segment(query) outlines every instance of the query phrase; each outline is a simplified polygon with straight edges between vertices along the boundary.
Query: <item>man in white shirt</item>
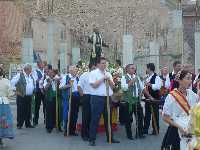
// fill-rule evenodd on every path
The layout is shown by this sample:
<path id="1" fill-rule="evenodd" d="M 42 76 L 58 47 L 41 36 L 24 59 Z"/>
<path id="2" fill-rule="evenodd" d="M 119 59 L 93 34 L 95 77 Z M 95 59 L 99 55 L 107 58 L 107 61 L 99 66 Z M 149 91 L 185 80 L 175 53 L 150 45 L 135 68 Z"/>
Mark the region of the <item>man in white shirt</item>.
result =
<path id="1" fill-rule="evenodd" d="M 43 86 L 40 84 L 44 77 L 44 66 L 42 62 L 37 62 L 37 66 L 39 67 L 35 70 L 34 69 L 32 76 L 33 74 L 34 79 L 36 82 L 35 97 L 35 107 L 34 114 L 33 123 L 35 125 L 33 126 L 38 125 L 39 113 L 41 103 L 42 101 L 43 105 L 44 106 L 44 94 L 42 90 Z M 43 111 L 44 115 L 45 113 L 44 109 L 46 108 L 43 107 Z"/>
<path id="2" fill-rule="evenodd" d="M 152 124 L 153 130 L 152 135 L 156 135 L 159 134 L 159 111 L 160 95 L 160 91 L 162 84 L 160 77 L 155 73 L 155 65 L 153 63 L 149 63 L 148 65 L 147 63 L 147 70 L 148 78 L 147 78 L 145 86 L 149 93 L 155 100 L 156 101 L 149 101 L 147 100 L 145 104 L 145 110 L 144 127 L 144 134 L 148 134 L 148 130 L 150 125 L 151 118 L 152 116 Z"/>
<path id="3" fill-rule="evenodd" d="M 140 98 L 142 94 L 144 91 L 144 86 L 140 79 L 140 77 L 136 75 L 136 67 L 134 64 L 130 64 L 126 66 L 126 71 L 127 73 L 122 77 L 121 82 L 121 87 L 123 91 L 123 100 L 120 104 L 119 114 L 120 122 L 121 124 L 125 125 L 126 132 L 127 136 L 128 139 L 133 140 L 131 125 L 133 121 L 133 113 L 134 113 L 136 120 L 136 138 L 142 138 L 146 137 L 143 134 L 143 120 L 144 116 L 143 115 L 143 111 L 140 102 Z"/>
<path id="4" fill-rule="evenodd" d="M 26 128 L 33 128 L 33 126 L 31 124 L 31 106 L 32 98 L 35 87 L 35 83 L 33 78 L 31 74 L 32 70 L 32 66 L 30 64 L 26 64 L 24 67 L 23 71 L 22 73 L 18 73 L 11 81 L 11 85 L 16 87 L 17 103 L 17 125 L 18 129 L 21 129 L 25 121 L 25 124 Z"/>
<path id="5" fill-rule="evenodd" d="M 66 105 L 62 107 L 67 107 L 62 109 L 66 110 L 68 114 L 68 102 L 70 93 L 70 88 L 72 88 L 72 93 L 71 106 L 70 105 L 69 107 L 71 107 L 71 110 L 70 116 L 71 116 L 70 120 L 69 131 L 69 135 L 74 136 L 78 136 L 78 134 L 76 132 L 76 127 L 78 116 L 80 101 L 80 96 L 78 90 L 78 83 L 79 79 L 77 75 L 78 70 L 77 70 L 76 66 L 70 66 L 69 69 L 69 75 L 63 78 L 62 77 L 61 83 L 59 87 L 62 91 L 63 92 L 62 94 L 66 103 Z M 65 130 L 64 136 L 65 135 L 67 135 L 67 122 L 69 118 L 65 118 L 67 119 L 63 118 L 65 119 L 66 122 L 64 126 Z M 74 81 L 71 83 L 73 83 L 71 86 L 70 81 Z M 67 117 L 66 114 L 64 115 Z"/>
<path id="6" fill-rule="evenodd" d="M 80 77 L 80 79 L 78 85 L 78 90 L 81 97 L 82 107 L 82 121 L 81 136 L 84 141 L 88 141 L 89 139 L 89 129 L 91 114 L 90 102 L 91 86 L 89 82 L 90 73 L 91 71 L 95 69 L 95 65 L 90 64 L 89 67 L 90 72 L 87 72 L 83 73 Z"/>
<path id="7" fill-rule="evenodd" d="M 90 85 L 92 86 L 91 91 L 91 119 L 89 133 L 89 142 L 90 146 L 94 146 L 96 145 L 95 143 L 98 125 L 99 125 L 99 121 L 102 113 L 104 117 L 104 121 L 106 129 L 107 141 L 109 141 L 109 136 L 108 125 L 110 122 L 110 127 L 112 124 L 112 119 L 108 123 L 108 118 L 107 105 L 106 96 L 107 98 L 106 85 L 105 80 L 108 80 L 109 87 L 108 91 L 109 95 L 107 96 L 111 97 L 113 93 L 112 89 L 114 85 L 114 83 L 111 74 L 108 72 L 106 72 L 106 59 L 102 57 L 97 61 L 98 66 L 99 67 L 95 70 L 91 72 L 89 80 Z M 119 141 L 118 141 L 113 138 L 112 129 L 111 130 L 111 142 L 114 143 L 119 143 Z M 111 114 L 110 118 L 112 118 L 112 116 Z"/>

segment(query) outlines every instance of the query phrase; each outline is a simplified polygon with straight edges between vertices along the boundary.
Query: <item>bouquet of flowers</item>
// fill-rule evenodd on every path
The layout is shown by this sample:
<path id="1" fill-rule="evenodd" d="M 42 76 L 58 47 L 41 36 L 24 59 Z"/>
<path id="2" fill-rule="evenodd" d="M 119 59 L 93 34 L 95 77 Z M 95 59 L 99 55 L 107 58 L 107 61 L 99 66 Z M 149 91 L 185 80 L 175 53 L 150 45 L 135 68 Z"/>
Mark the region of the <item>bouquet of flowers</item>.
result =
<path id="1" fill-rule="evenodd" d="M 123 73 L 123 68 L 117 67 L 113 64 L 109 64 L 107 69 L 109 73 L 110 72 L 112 74 L 114 83 L 115 83 L 115 86 L 113 90 L 114 94 L 113 92 L 113 99 L 119 101 L 122 99 L 122 95 L 123 93 L 121 89 L 121 80 Z"/>
<path id="2" fill-rule="evenodd" d="M 81 76 L 84 72 L 88 72 L 89 70 L 88 65 L 89 64 L 85 62 L 81 60 L 81 61 L 78 62 L 77 67 L 78 71 L 78 75 Z"/>

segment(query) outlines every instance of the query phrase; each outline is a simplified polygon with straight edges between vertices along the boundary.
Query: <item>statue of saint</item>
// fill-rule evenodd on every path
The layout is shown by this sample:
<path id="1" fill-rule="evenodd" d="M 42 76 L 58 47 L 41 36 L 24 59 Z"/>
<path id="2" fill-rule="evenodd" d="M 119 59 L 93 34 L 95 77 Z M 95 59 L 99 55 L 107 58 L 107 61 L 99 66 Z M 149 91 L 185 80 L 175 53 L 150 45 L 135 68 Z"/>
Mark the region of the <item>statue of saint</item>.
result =
<path id="1" fill-rule="evenodd" d="M 102 39 L 102 36 L 97 28 L 94 28 L 93 31 L 93 35 L 89 37 L 88 42 L 93 44 L 92 52 L 91 53 L 90 58 L 90 62 L 91 64 L 95 64 L 97 61 L 102 55 L 102 47 L 108 47 L 108 45 L 106 45 Z"/>

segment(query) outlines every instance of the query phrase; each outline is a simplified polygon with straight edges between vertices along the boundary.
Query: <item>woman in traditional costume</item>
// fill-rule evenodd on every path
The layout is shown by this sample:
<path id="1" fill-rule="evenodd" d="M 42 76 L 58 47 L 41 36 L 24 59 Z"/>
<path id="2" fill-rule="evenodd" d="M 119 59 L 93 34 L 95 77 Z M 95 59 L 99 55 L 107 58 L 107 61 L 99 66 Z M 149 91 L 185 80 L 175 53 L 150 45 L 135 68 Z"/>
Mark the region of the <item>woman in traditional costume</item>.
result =
<path id="1" fill-rule="evenodd" d="M 191 108 L 197 104 L 199 100 L 199 96 L 196 94 L 191 90 L 189 88 L 192 83 L 192 74 L 187 71 L 183 70 L 176 75 L 176 82 L 178 82 L 178 88 L 170 92 L 165 101 L 165 103 L 163 109 L 163 118 L 165 122 L 169 124 L 169 126 L 163 140 L 161 150 L 186 150 L 187 143 L 188 139 L 188 134 L 187 129 L 189 122 L 189 114 L 190 108 Z"/>
<path id="2" fill-rule="evenodd" d="M 12 139 L 14 138 L 13 127 L 13 118 L 9 104 L 9 96 L 13 95 L 12 94 L 12 92 L 10 82 L 8 79 L 3 78 L 3 70 L 4 69 L 0 68 L 0 146 L 2 147 L 4 146 L 3 139 L 3 138 L 7 138 Z"/>

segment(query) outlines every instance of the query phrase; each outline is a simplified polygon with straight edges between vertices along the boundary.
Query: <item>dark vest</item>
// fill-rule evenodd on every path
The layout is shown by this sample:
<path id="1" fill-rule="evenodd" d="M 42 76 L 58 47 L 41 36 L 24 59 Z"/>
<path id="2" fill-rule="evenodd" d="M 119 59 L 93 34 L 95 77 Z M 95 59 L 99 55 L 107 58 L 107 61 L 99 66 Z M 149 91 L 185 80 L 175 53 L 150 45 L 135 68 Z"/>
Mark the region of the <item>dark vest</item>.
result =
<path id="1" fill-rule="evenodd" d="M 41 72 L 37 70 L 36 69 L 37 76 L 39 80 L 41 80 L 43 76 Z M 40 90 L 39 86 L 39 82 L 36 82 L 36 92 L 39 92 Z"/>
<path id="2" fill-rule="evenodd" d="M 16 85 L 16 89 L 17 95 L 19 95 L 23 97 L 26 95 L 26 85 L 27 85 L 25 77 L 23 73 L 20 73 L 20 77 Z M 31 77 L 33 81 L 33 85 L 34 84 L 34 80 L 32 76 Z"/>
<path id="3" fill-rule="evenodd" d="M 64 89 L 61 91 L 63 99 L 65 99 L 69 96 L 70 92 L 70 88 L 66 88 L 68 89 Z M 71 78 L 70 79 L 69 75 L 66 75 L 66 78 L 65 85 L 69 84 L 69 82 Z"/>
<path id="4" fill-rule="evenodd" d="M 139 101 L 139 97 L 138 99 L 139 96 L 138 97 L 133 97 L 133 93 L 137 94 L 134 92 L 134 91 L 136 87 L 133 85 L 129 87 L 128 90 L 123 92 L 123 95 L 124 101 L 128 102 L 135 103 Z M 136 80 L 138 88 L 138 96 L 139 94 L 140 96 L 141 90 L 142 92 L 139 82 L 138 77 L 136 77 Z M 131 80 L 129 76 L 127 75 L 125 75 L 126 83 L 127 83 Z"/>
<path id="5" fill-rule="evenodd" d="M 169 73 L 170 83 L 170 91 L 171 91 L 176 88 L 178 88 L 178 82 L 175 81 L 175 78 L 176 74 L 171 75 L 173 74 L 171 73 L 173 72 Z"/>
<path id="6" fill-rule="evenodd" d="M 154 90 L 150 87 L 148 87 L 148 90 L 152 97 L 158 99 L 160 98 L 160 90 L 155 90 L 157 91 Z M 157 75 L 155 72 L 150 81 L 151 84 L 155 84 L 155 82 Z"/>

